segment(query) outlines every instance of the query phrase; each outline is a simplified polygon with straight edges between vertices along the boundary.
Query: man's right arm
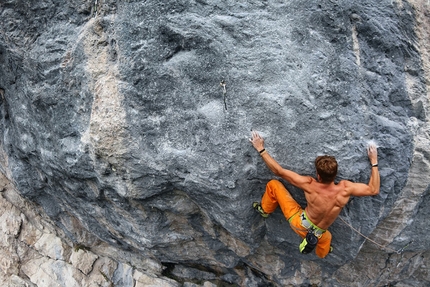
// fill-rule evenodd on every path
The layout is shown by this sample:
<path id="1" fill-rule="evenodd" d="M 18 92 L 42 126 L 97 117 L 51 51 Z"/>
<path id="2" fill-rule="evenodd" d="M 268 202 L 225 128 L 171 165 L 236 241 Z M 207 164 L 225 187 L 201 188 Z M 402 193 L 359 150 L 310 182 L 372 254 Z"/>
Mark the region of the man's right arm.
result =
<path id="1" fill-rule="evenodd" d="M 380 177 L 378 167 L 377 150 L 376 146 L 373 144 L 368 146 L 368 154 L 371 165 L 371 175 L 368 184 L 358 183 L 346 182 L 346 188 L 349 194 L 355 196 L 370 196 L 379 194 L 380 186 Z"/>
<path id="2" fill-rule="evenodd" d="M 254 147 L 260 154 L 268 168 L 277 176 L 279 176 L 286 180 L 293 185 L 300 188 L 304 190 L 308 190 L 308 185 L 312 183 L 312 178 L 308 176 L 302 176 L 290 170 L 284 168 L 274 159 L 267 152 L 264 147 L 264 140 L 257 132 L 253 131 L 251 137 L 250 141 Z"/>

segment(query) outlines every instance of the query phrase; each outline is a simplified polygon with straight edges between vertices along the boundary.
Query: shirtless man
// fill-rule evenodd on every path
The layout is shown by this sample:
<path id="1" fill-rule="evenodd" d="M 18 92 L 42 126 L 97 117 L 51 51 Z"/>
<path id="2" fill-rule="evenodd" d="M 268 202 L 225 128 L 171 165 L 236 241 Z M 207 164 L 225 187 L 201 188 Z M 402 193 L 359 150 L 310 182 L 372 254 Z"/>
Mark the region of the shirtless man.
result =
<path id="1" fill-rule="evenodd" d="M 253 146 L 260 154 L 262 158 L 270 170 L 276 175 L 284 179 L 293 185 L 303 190 L 307 201 L 307 207 L 303 210 L 299 204 L 293 199 L 291 195 L 280 181 L 276 180 L 272 180 L 267 184 L 265 192 L 260 203 L 256 202 L 252 206 L 265 218 L 276 209 L 279 205 L 284 215 L 289 222 L 292 229 L 303 238 L 309 239 L 303 241 L 300 247 L 301 252 L 307 253 L 313 249 L 312 244 L 308 245 L 309 249 L 304 247 L 313 239 L 309 237 L 318 238 L 315 251 L 318 257 L 323 258 L 331 251 L 331 233 L 327 230 L 337 217 L 344 206 L 348 203 L 350 196 L 370 196 L 379 194 L 380 182 L 380 177 L 378 169 L 377 149 L 375 145 L 368 146 L 368 155 L 371 165 L 371 175 L 368 184 L 360 183 L 354 183 L 344 179 L 337 184 L 333 183 L 337 173 L 337 163 L 334 157 L 330 156 L 320 156 L 316 158 L 315 163 L 318 181 L 309 176 L 302 176 L 290 170 L 285 169 L 280 166 L 277 161 L 272 158 L 264 147 L 264 139 L 256 132 L 252 132 L 252 137 L 250 140 Z"/>

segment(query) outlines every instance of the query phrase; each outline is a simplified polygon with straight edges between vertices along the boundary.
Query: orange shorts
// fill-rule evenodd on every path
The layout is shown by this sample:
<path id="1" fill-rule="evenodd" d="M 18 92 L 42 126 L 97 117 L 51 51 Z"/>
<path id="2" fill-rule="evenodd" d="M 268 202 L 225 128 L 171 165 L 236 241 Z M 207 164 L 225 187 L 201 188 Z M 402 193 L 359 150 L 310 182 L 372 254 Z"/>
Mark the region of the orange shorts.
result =
<path id="1" fill-rule="evenodd" d="M 273 212 L 279 205 L 286 219 L 288 220 L 293 231 L 303 238 L 306 237 L 308 230 L 301 225 L 301 220 L 300 215 L 303 210 L 300 205 L 296 202 L 288 191 L 280 181 L 276 180 L 271 180 L 267 184 L 265 193 L 262 198 L 261 205 L 264 211 L 269 214 Z M 329 253 L 332 236 L 330 232 L 326 231 L 319 237 L 315 252 L 318 257 L 323 258 Z"/>

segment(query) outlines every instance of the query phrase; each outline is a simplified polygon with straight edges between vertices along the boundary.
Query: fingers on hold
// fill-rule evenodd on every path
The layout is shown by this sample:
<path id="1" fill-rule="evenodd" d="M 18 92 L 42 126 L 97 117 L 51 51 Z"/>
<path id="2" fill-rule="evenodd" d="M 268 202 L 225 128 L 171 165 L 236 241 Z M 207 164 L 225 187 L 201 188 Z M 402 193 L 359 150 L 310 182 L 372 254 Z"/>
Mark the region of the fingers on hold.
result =
<path id="1" fill-rule="evenodd" d="M 261 137 L 258 132 L 254 131 L 252 131 L 252 137 L 253 141 L 255 139 L 261 139 Z"/>

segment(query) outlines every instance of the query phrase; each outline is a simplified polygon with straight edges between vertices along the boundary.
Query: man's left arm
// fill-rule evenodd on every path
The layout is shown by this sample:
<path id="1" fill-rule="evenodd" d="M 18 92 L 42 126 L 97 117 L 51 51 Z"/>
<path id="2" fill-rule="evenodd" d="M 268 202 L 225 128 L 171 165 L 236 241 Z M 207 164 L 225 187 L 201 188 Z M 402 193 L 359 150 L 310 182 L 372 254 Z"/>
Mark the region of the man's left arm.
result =
<path id="1" fill-rule="evenodd" d="M 297 173 L 287 169 L 284 169 L 276 160 L 271 157 L 264 147 L 264 140 L 257 132 L 253 131 L 252 133 L 252 137 L 250 140 L 255 149 L 258 151 L 269 169 L 277 176 L 279 176 L 286 180 L 293 185 L 302 189 L 306 189 L 306 186 L 312 182 L 312 178 L 308 176 L 304 176 L 297 174 Z"/>

